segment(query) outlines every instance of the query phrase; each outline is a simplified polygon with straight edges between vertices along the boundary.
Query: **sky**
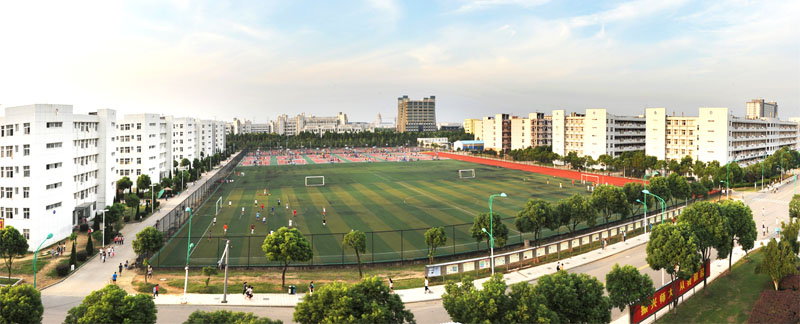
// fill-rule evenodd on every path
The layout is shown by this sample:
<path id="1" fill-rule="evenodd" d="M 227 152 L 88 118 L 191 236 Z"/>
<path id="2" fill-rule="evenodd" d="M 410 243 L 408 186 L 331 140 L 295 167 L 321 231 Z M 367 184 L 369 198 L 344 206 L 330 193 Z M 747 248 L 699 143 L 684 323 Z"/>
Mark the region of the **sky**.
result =
<path id="1" fill-rule="evenodd" d="M 35 103 L 72 104 L 79 113 L 109 107 L 121 114 L 147 112 L 229 120 L 236 117 L 263 122 L 280 114 L 309 113 L 322 116 L 345 112 L 351 121 L 373 121 L 379 112 L 388 120 L 396 116 L 397 96 L 408 95 L 415 99 L 436 95 L 438 122 L 453 122 L 500 113 L 523 114 L 561 109 L 581 112 L 587 108 L 606 108 L 617 115 L 638 115 L 647 107 L 667 107 L 667 111 L 696 116 L 698 107 L 730 107 L 736 115 L 744 115 L 745 103 L 756 97 L 778 102 L 782 119 L 800 115 L 800 1 L 697 1 L 671 0 L 595 1 L 496 0 L 232 1 L 139 0 L 133 1 L 0 1 L 0 108 Z"/>

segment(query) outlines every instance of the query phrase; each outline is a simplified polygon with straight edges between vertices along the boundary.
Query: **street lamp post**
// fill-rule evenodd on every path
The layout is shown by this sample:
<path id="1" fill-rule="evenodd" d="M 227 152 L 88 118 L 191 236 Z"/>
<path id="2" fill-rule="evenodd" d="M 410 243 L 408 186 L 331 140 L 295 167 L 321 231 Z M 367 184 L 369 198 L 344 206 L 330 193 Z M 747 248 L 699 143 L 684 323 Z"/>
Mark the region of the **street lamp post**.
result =
<path id="1" fill-rule="evenodd" d="M 782 150 L 781 155 L 780 161 L 781 163 L 781 183 L 783 180 L 784 169 L 783 164 L 783 157 L 786 152 L 785 150 Z"/>
<path id="2" fill-rule="evenodd" d="M 662 210 L 661 220 L 661 224 L 663 224 L 663 222 L 665 214 L 666 204 L 665 200 L 658 196 L 652 193 L 645 189 L 645 190 L 641 191 L 646 195 L 650 195 L 656 198 L 661 202 Z"/>
<path id="3" fill-rule="evenodd" d="M 490 213 L 489 217 L 490 219 L 490 232 L 487 232 L 490 236 L 490 248 L 491 258 L 490 262 L 491 270 L 492 275 L 494 275 L 494 267 L 493 248 L 494 244 L 493 231 L 493 218 L 492 203 L 495 196 L 503 197 L 507 197 L 506 193 L 502 192 L 503 193 L 490 195 L 488 205 L 489 203 Z M 486 228 L 481 229 L 486 232 Z"/>
<path id="4" fill-rule="evenodd" d="M 188 282 L 188 276 L 189 266 L 188 268 L 190 252 L 194 244 L 191 241 L 191 234 L 192 212 L 191 207 L 187 207 L 186 210 L 189 214 L 189 224 L 188 222 L 189 233 L 188 237 L 186 262 L 185 271 L 185 275 L 184 292 L 183 296 L 182 303 L 187 303 L 187 297 L 186 297 Z"/>
<path id="5" fill-rule="evenodd" d="M 659 174 L 659 173 L 660 172 L 656 171 L 649 175 L 645 173 L 643 181 L 644 183 L 644 190 L 647 190 L 647 180 L 646 180 L 648 176 L 655 176 Z M 646 193 L 643 198 L 644 200 L 643 205 L 644 203 L 645 213 L 645 221 L 646 219 L 646 215 L 648 210 L 646 201 L 647 201 L 646 197 Z"/>
<path id="6" fill-rule="evenodd" d="M 647 233 L 647 227 L 648 223 L 647 214 L 648 211 L 647 210 L 646 203 L 639 199 L 635 200 L 645 206 L 644 216 L 645 224 L 644 222 L 645 233 Z"/>
<path id="7" fill-rule="evenodd" d="M 729 181 L 729 169 L 731 161 L 726 166 L 726 180 L 725 182 L 727 187 L 726 192 L 726 199 L 729 199 L 730 186 Z M 739 161 L 738 160 L 735 159 L 731 162 L 735 163 Z"/>
<path id="8" fill-rule="evenodd" d="M 102 224 L 103 229 L 102 230 L 102 238 L 101 247 L 104 247 L 105 245 L 105 213 L 110 210 L 107 209 L 105 209 L 101 211 L 103 215 Z"/>
<path id="9" fill-rule="evenodd" d="M 494 262 L 493 251 L 494 239 L 492 234 L 488 232 L 485 228 L 482 228 L 482 231 L 486 233 L 486 234 L 490 236 L 490 247 L 491 245 L 490 252 L 490 262 L 491 272 L 493 276 L 494 274 Z"/>
<path id="10" fill-rule="evenodd" d="M 764 164 L 765 160 L 763 160 L 760 162 L 762 170 L 761 185 L 761 189 L 763 192 L 764 186 Z"/>
<path id="11" fill-rule="evenodd" d="M 34 288 L 36 288 L 37 268 L 36 269 L 37 262 L 37 258 L 41 247 L 45 242 L 53 237 L 53 233 L 49 233 L 46 238 L 47 239 L 43 240 L 37 248 L 34 255 L 33 265 L 34 279 Z"/>

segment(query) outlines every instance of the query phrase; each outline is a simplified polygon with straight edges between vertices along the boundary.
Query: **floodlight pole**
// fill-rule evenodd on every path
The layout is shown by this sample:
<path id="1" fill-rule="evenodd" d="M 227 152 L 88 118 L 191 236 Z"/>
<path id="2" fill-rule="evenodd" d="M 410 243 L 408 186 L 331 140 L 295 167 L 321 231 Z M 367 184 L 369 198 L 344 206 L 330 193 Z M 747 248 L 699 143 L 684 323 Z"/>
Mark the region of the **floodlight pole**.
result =
<path id="1" fill-rule="evenodd" d="M 37 261 L 37 257 L 39 253 L 39 251 L 41 247 L 45 242 L 53 237 L 53 233 L 49 233 L 46 238 L 47 239 L 43 240 L 37 248 L 34 255 L 33 265 L 34 279 L 34 288 L 36 288 L 36 284 L 37 272 L 36 267 Z"/>
<path id="2" fill-rule="evenodd" d="M 189 214 L 189 233 L 188 237 L 186 262 L 185 271 L 185 276 L 184 291 L 182 301 L 183 305 L 187 303 L 187 297 L 186 297 L 188 282 L 188 276 L 189 266 L 188 268 L 190 252 L 193 245 L 191 242 L 191 234 L 192 212 L 191 207 L 187 207 L 186 210 Z"/>
<path id="3" fill-rule="evenodd" d="M 490 235 L 490 250 L 491 258 L 490 262 L 491 270 L 492 275 L 494 275 L 494 265 L 493 248 L 494 244 L 493 231 L 493 218 L 492 203 L 495 196 L 503 197 L 507 197 L 506 193 L 502 192 L 504 193 L 490 195 L 488 205 L 489 203 L 490 213 L 489 217 L 490 219 L 490 232 L 487 233 Z M 483 230 L 485 233 L 486 231 L 484 228 Z"/>

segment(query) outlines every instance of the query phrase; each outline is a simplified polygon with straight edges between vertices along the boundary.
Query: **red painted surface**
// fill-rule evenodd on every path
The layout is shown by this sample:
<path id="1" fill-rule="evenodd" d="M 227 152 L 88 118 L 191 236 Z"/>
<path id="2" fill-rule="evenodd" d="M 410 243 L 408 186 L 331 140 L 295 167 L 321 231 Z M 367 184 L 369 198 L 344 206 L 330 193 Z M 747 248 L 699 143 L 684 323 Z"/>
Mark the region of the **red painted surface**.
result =
<path id="1" fill-rule="evenodd" d="M 500 161 L 478 157 L 439 152 L 439 156 L 452 159 L 512 169 L 525 171 L 570 179 L 581 180 L 581 174 L 594 175 L 598 176 L 600 180 L 600 184 L 607 184 L 618 186 L 622 186 L 626 183 L 631 182 L 635 182 L 644 183 L 639 179 L 630 179 L 593 173 L 573 171 L 533 165 L 528 165 L 504 161 Z M 435 154 L 432 152 L 427 152 L 424 154 Z"/>

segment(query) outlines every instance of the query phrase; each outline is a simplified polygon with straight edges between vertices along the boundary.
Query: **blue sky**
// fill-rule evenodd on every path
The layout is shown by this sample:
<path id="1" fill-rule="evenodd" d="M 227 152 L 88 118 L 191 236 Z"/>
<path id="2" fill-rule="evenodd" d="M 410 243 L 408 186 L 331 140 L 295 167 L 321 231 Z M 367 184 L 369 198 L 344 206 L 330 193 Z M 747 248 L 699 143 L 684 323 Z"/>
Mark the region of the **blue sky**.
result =
<path id="1" fill-rule="evenodd" d="M 556 109 L 577 111 L 602 106 L 618 114 L 640 114 L 644 107 L 666 107 L 671 112 L 695 114 L 699 106 L 728 107 L 741 116 L 747 100 L 761 97 L 779 102 L 782 117 L 800 116 L 800 1 L 695 1 L 673 0 L 597 1 L 492 0 L 391 1 L 387 0 L 341 1 L 142 1 L 52 2 L 0 2 L 0 103 L 4 106 L 41 102 L 74 104 L 79 112 L 112 107 L 124 114 L 144 111 L 227 119 L 237 116 L 263 121 L 279 114 L 311 113 L 324 116 L 346 111 L 351 120 L 372 121 L 378 112 L 391 119 L 396 113 L 396 97 L 406 94 L 416 98 L 436 94 L 438 120 L 453 121 L 503 112 L 519 114 Z"/>

